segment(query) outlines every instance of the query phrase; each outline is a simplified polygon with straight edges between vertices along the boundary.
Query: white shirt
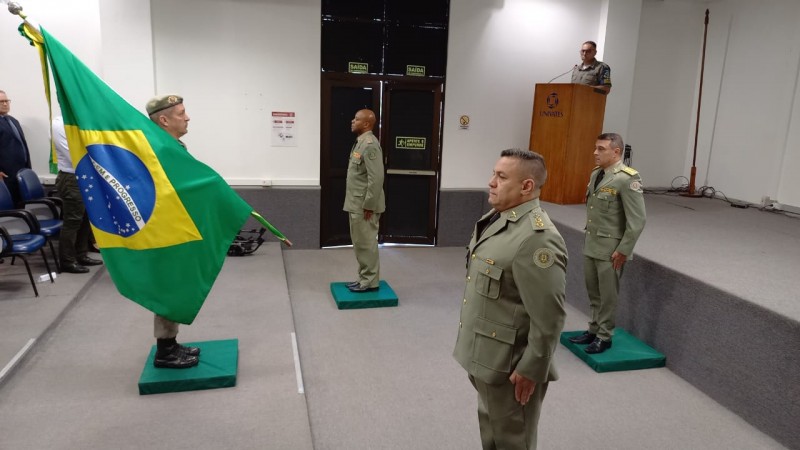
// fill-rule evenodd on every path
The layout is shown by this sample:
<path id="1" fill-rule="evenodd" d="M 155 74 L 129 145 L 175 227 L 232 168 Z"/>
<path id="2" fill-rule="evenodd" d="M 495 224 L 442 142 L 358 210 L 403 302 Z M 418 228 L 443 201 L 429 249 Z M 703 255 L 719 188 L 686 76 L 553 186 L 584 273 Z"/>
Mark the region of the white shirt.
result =
<path id="1" fill-rule="evenodd" d="M 59 116 L 53 119 L 51 126 L 51 134 L 54 144 L 57 156 L 57 162 L 58 170 L 68 173 L 76 173 L 72 165 L 70 152 L 65 132 L 63 117 Z"/>

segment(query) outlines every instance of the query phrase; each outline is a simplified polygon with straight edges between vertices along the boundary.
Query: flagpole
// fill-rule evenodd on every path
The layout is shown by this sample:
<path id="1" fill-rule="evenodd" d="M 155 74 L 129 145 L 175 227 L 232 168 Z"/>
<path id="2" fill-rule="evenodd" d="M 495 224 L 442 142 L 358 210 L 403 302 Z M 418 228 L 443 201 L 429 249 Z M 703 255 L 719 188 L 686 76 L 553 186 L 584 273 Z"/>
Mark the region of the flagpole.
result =
<path id="1" fill-rule="evenodd" d="M 293 244 L 278 230 L 263 217 L 258 213 L 252 210 L 251 215 L 253 217 L 266 228 L 281 241 L 289 247 Z"/>

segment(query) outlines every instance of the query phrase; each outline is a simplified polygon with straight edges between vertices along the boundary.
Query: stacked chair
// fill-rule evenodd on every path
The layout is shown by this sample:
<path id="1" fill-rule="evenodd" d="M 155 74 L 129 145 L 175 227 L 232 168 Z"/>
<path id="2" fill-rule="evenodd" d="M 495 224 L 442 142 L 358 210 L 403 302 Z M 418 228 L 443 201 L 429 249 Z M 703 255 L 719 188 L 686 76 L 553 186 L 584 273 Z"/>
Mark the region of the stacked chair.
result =
<path id="1" fill-rule="evenodd" d="M 41 232 L 41 227 L 35 215 L 31 211 L 15 209 L 9 190 L 4 183 L 0 182 L 0 236 L 2 250 L 0 258 L 12 257 L 11 265 L 18 256 L 25 264 L 35 295 L 39 295 L 27 257 L 39 251 L 43 258 L 50 281 L 54 282 L 44 249 L 47 239 Z"/>

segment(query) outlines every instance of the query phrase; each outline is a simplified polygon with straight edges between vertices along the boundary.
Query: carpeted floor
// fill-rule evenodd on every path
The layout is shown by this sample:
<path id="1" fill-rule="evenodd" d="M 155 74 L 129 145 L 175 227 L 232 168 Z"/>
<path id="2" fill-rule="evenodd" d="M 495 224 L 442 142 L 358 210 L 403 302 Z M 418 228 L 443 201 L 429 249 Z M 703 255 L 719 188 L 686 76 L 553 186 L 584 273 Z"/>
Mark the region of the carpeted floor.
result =
<path id="1" fill-rule="evenodd" d="M 0 365 L 4 365 L 33 338 L 37 339 L 22 363 L 0 380 L 0 449 L 10 449 L 284 449 L 479 449 L 475 393 L 463 370 L 451 358 L 462 295 L 465 252 L 463 248 L 381 248 L 382 274 L 401 298 L 397 308 L 338 311 L 330 295 L 329 282 L 352 280 L 356 265 L 351 249 L 282 251 L 272 242 L 250 257 L 229 259 L 195 324 L 181 328 L 181 341 L 240 338 L 239 382 L 236 388 L 139 397 L 136 384 L 152 341 L 152 314 L 118 295 L 103 268 L 85 276 L 62 274 L 54 285 L 39 283 L 43 296 L 34 299 L 30 286 L 19 281 L 18 267 L 0 266 Z M 780 449 L 784 447 L 668 369 L 597 374 L 561 346 L 555 355 L 561 379 L 549 387 L 540 426 L 540 449 Z M 685 267 L 710 285 L 742 287 L 741 295 L 756 291 L 788 317 L 795 307 L 785 300 L 799 280 L 785 266 L 797 265 L 797 221 L 748 210 L 737 210 L 710 200 L 648 199 L 650 221 L 637 251 L 643 259 L 662 258 L 667 266 Z M 576 232 L 582 227 L 583 207 L 545 205 L 553 218 Z M 305 392 L 298 393 L 290 333 L 296 332 Z M 569 305 L 566 329 L 583 329 L 587 317 Z M 766 387 L 792 396 L 791 383 Z M 687 232 L 680 229 L 687 213 L 697 218 Z M 750 284 L 760 276 L 772 286 L 754 290 Z M 758 235 L 760 230 L 785 239 L 777 244 Z M 691 202 L 710 202 L 712 218 Z M 684 256 L 690 247 L 701 251 L 693 257 Z M 705 356 L 676 354 L 676 358 Z M 579 306 L 580 297 L 568 300 Z"/>

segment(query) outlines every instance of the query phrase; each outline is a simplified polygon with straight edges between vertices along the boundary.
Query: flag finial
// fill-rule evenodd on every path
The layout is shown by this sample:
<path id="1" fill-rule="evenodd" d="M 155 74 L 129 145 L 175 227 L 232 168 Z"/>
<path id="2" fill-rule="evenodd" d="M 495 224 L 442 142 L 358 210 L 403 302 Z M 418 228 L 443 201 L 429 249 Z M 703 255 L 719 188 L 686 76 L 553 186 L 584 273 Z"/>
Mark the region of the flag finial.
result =
<path id="1" fill-rule="evenodd" d="M 22 19 L 26 19 L 27 16 L 22 12 L 23 8 L 22 7 L 19 3 L 15 2 L 9 2 L 8 5 L 8 9 L 11 14 L 20 16 Z"/>

